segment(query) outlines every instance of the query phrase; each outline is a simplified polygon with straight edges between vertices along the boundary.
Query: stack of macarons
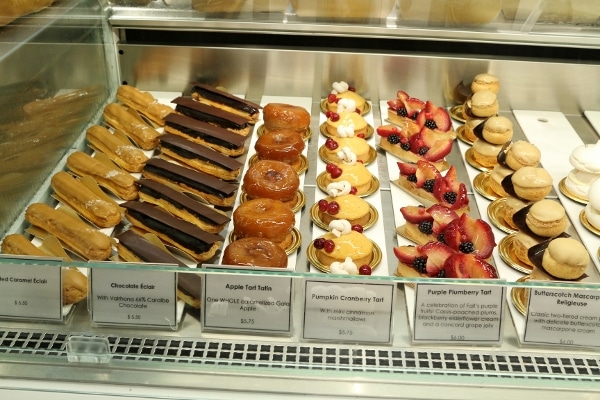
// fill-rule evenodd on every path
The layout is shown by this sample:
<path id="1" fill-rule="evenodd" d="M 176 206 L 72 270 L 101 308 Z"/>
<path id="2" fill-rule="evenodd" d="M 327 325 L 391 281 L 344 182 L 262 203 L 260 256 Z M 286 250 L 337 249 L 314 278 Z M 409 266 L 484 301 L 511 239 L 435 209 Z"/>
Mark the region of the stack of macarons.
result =
<path id="1" fill-rule="evenodd" d="M 463 106 L 463 115 L 465 122 L 463 137 L 468 142 L 474 142 L 476 138 L 474 131 L 475 127 L 490 117 L 495 116 L 499 110 L 499 106 L 497 97 L 500 87 L 499 79 L 495 75 L 487 73 L 483 73 L 475 76 L 471 84 L 472 95 L 468 97 Z"/>
<path id="2" fill-rule="evenodd" d="M 508 142 L 503 145 L 497 156 L 498 163 L 492 168 L 490 175 L 490 189 L 501 197 L 509 197 L 514 190 L 507 191 L 504 186 L 508 182 L 502 182 L 509 176 L 509 185 L 515 185 L 512 181 L 513 175 L 519 170 L 523 168 L 528 168 L 517 175 L 517 185 L 523 188 L 534 184 L 534 179 L 528 184 L 526 178 L 536 172 L 542 175 L 545 170 L 538 170 L 541 157 L 541 152 L 536 146 L 526 141 L 521 140 L 513 142 Z M 538 183 L 543 183 L 545 189 L 550 188 L 552 180 L 548 186 L 547 177 L 543 181 Z M 523 198 L 530 201 L 537 200 L 526 194 Z M 521 194 L 527 190 L 520 190 Z M 535 168 L 532 173 L 531 168 Z"/>
<path id="3" fill-rule="evenodd" d="M 511 141 L 513 136 L 513 128 L 512 123 L 507 117 L 501 116 L 492 116 L 476 127 L 475 132 L 476 137 L 473 143 L 472 151 L 474 160 L 482 167 L 490 169 L 498 164 L 498 156 L 504 144 Z"/>

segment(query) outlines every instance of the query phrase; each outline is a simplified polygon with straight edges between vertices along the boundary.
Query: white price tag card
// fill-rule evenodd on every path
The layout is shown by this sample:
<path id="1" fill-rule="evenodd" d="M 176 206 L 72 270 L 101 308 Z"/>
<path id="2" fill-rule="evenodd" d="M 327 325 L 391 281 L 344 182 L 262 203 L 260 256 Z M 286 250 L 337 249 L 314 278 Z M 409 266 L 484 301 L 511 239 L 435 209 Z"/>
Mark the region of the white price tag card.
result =
<path id="1" fill-rule="evenodd" d="M 204 285 L 202 307 L 202 313 L 203 329 L 244 331 L 260 334 L 270 333 L 285 334 L 291 333 L 291 324 L 292 278 L 288 276 L 269 276 L 218 274 L 205 274 L 204 279 Z"/>
<path id="2" fill-rule="evenodd" d="M 457 285 L 434 284 L 416 284 L 413 336 L 413 342 L 433 343 L 456 342 L 473 344 L 477 343 L 488 344 L 500 344 L 502 337 L 505 302 L 505 286 Z"/>
<path id="3" fill-rule="evenodd" d="M 393 282 L 345 281 L 323 281 L 306 279 L 305 284 L 305 290 L 303 338 L 310 340 L 326 340 L 373 343 L 391 343 L 392 337 L 392 320 L 395 291 L 395 286 Z"/>
<path id="4" fill-rule="evenodd" d="M 145 270 L 141 264 L 138 269 L 121 270 L 98 268 L 90 269 L 91 293 L 91 314 L 93 323 L 101 325 L 126 325 L 176 329 L 177 325 L 176 311 L 177 305 L 177 273 L 171 272 Z"/>
<path id="5" fill-rule="evenodd" d="M 545 288 L 530 288 L 524 335 L 524 342 L 535 344 L 549 344 L 573 346 L 600 347 L 600 317 L 598 311 L 600 307 L 600 292 L 582 289 L 578 290 Z"/>
<path id="6" fill-rule="evenodd" d="M 48 260 L 37 258 L 6 257 L 2 255 L 0 269 L 0 317 L 15 319 L 37 319 L 59 321 L 63 319 L 61 262 L 56 260 Z"/>

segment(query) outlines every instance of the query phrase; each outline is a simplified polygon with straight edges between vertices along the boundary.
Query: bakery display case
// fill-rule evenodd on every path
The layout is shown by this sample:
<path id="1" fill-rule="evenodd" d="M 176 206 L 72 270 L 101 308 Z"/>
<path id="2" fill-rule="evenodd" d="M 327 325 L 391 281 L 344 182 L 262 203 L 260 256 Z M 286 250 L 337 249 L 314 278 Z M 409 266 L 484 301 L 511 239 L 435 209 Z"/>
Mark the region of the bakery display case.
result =
<path id="1" fill-rule="evenodd" d="M 189 390 L 253 393 L 259 395 L 403 398 L 505 397 L 506 394 L 584 398 L 597 389 L 599 362 L 595 305 L 600 300 L 600 239 L 593 224 L 593 207 L 564 185 L 573 168 L 594 169 L 594 147 L 600 134 L 600 105 L 593 89 L 600 83 L 599 6 L 592 1 L 276 1 L 59 0 L 16 16 L 0 7 L 0 231 L 5 245 L 12 234 L 23 234 L 46 253 L 40 258 L 3 255 L 0 364 L 5 379 L 65 382 L 67 394 L 89 389 L 68 389 L 75 382 L 173 390 L 172 398 L 184 398 Z M 192 94 L 216 88 L 263 107 L 246 138 L 225 158 L 240 169 L 188 198 L 196 202 L 202 197 L 222 218 L 216 232 L 206 234 L 206 227 L 189 235 L 213 246 L 198 254 L 188 247 L 158 261 L 150 249 L 174 246 L 165 231 L 180 230 L 179 219 L 170 214 L 151 227 L 156 236 L 129 238 L 136 220 L 154 221 L 154 208 L 146 206 L 158 189 L 149 177 L 192 179 L 173 162 L 183 125 L 180 115 L 193 108 Z M 464 136 L 479 106 L 470 84 L 484 74 L 501 82 L 490 114 L 501 127 L 510 126 L 510 139 L 489 139 L 497 154 L 500 143 L 533 143 L 548 179 L 542 219 L 557 206 L 562 211 L 558 231 L 536 237 L 569 236 L 559 254 L 581 247 L 585 273 L 568 281 L 541 280 L 516 256 L 516 230 L 503 218 L 508 200 L 492 189 L 492 166 L 482 164 L 485 149 Z M 285 269 L 231 267 L 223 264 L 224 249 L 244 232 L 234 225 L 234 210 L 253 202 L 243 177 L 259 163 L 256 144 L 268 128 L 268 105 L 289 104 L 305 110 L 308 124 L 297 166 L 299 188 L 293 190 L 289 241 Z M 104 229 L 109 254 L 99 258 L 80 245 L 94 235 L 84 230 L 59 244 L 40 230 L 34 215 L 59 212 L 56 221 L 66 218 L 58 184 L 97 162 L 105 166 L 100 148 L 127 128 L 114 130 L 112 119 L 146 118 L 144 129 L 155 129 L 161 142 L 144 149 L 144 141 L 134 139 L 148 159 L 143 169 L 126 174 L 146 197 L 134 203 L 114 189 L 104 193 L 127 218 Z M 359 133 L 369 145 L 358 168 L 368 177 L 355 208 L 366 205 L 360 232 L 368 246 L 367 275 L 348 276 L 335 269 L 321 253 L 329 225 L 336 135 L 327 100 L 345 82 L 366 101 L 359 114 L 367 126 Z M 455 267 L 418 268 L 417 256 L 434 259 L 452 246 L 453 234 L 443 232 L 444 245 L 427 246 L 415 255 L 410 220 L 443 201 L 463 225 L 453 225 L 475 247 L 455 257 Z M 402 163 L 402 132 L 419 123 L 434 133 L 423 134 L 415 160 L 439 161 L 430 148 L 443 153 L 441 173 Z M 156 108 L 167 108 L 157 122 L 130 111 L 122 86 L 146 92 Z M 429 203 L 412 190 L 410 174 L 445 192 Z M 421 102 L 420 115 L 407 122 L 393 107 Z M 487 252 L 472 268 L 464 253 Z M 218 200 L 204 195 L 233 188 Z M 257 214 L 268 222 L 284 212 Z M 433 235 L 419 224 L 415 234 Z M 42 282 L 50 290 L 41 291 L 33 284 Z M 479 141 L 485 134 L 471 127 Z M 75 233 L 76 223 L 63 224 Z M 334 267 L 345 268 L 343 257 Z"/>

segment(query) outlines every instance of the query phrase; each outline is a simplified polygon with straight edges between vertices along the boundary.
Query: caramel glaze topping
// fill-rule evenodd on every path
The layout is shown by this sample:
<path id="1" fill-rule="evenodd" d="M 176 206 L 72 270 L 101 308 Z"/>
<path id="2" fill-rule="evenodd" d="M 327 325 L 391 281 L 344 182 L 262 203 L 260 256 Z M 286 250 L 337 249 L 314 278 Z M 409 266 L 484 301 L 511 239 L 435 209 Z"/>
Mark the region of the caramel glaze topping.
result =
<path id="1" fill-rule="evenodd" d="M 209 251 L 214 243 L 225 240 L 220 236 L 206 232 L 193 224 L 175 217 L 168 213 L 163 211 L 158 207 L 145 202 L 133 201 L 129 201 L 120 205 L 126 209 L 126 215 L 138 220 L 151 230 L 163 233 L 182 245 L 186 248 L 194 251 L 197 253 L 203 253 Z"/>
<path id="2" fill-rule="evenodd" d="M 230 221 L 229 217 L 200 202 L 194 200 L 184 194 L 158 182 L 148 179 L 143 179 L 138 182 L 140 188 L 140 192 L 157 199 L 163 199 L 167 201 L 172 205 L 177 208 L 186 210 L 197 217 L 201 220 L 210 224 L 218 225 L 222 225 Z"/>
<path id="3" fill-rule="evenodd" d="M 180 267 L 187 268 L 187 266 L 171 254 L 164 251 L 143 237 L 137 234 L 132 231 L 128 230 L 116 237 L 121 245 L 140 258 L 143 262 L 157 264 L 172 264 Z M 184 292 L 196 298 L 200 297 L 201 280 L 198 275 L 185 273 L 186 274 L 178 274 L 178 288 Z"/>
<path id="4" fill-rule="evenodd" d="M 195 159 L 212 164 L 229 171 L 233 171 L 241 168 L 243 164 L 233 158 L 229 157 L 207 147 L 190 141 L 180 136 L 172 134 L 164 134 L 159 137 L 161 147 L 166 148 L 174 152 L 187 159 Z"/>
<path id="5" fill-rule="evenodd" d="M 192 96 L 196 93 L 202 97 L 215 102 L 224 104 L 231 107 L 245 112 L 251 115 L 257 114 L 262 107 L 255 103 L 238 97 L 224 91 L 222 91 L 212 86 L 196 82 L 191 90 Z"/>
<path id="6" fill-rule="evenodd" d="M 235 133 L 208 123 L 183 115 L 172 113 L 165 118 L 166 126 L 182 132 L 192 137 L 201 139 L 206 142 L 230 149 L 236 149 L 244 146 L 247 137 Z"/>
<path id="7" fill-rule="evenodd" d="M 176 105 L 176 111 L 193 118 L 215 124 L 224 128 L 229 128 L 238 130 L 242 130 L 249 126 L 248 119 L 242 116 L 214 107 L 206 105 L 187 97 L 179 97 L 171 101 Z"/>
<path id="8" fill-rule="evenodd" d="M 205 193 L 213 194 L 222 198 L 226 198 L 232 196 L 237 189 L 238 184 L 230 183 L 201 172 L 197 171 L 157 158 L 151 158 L 147 163 L 143 170 L 163 177 L 174 182 L 179 182 Z"/>

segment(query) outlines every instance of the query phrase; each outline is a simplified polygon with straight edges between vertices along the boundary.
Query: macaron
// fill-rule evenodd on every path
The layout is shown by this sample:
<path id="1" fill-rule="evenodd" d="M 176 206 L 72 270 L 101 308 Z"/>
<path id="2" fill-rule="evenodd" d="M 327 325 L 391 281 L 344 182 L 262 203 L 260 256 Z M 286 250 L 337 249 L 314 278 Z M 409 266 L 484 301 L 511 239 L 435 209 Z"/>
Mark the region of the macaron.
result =
<path id="1" fill-rule="evenodd" d="M 488 90 L 496 94 L 499 92 L 500 86 L 498 77 L 492 74 L 486 73 L 482 73 L 476 75 L 473 79 L 471 85 L 471 91 L 474 93 L 484 90 Z"/>
<path id="2" fill-rule="evenodd" d="M 507 117 L 501 116 L 492 116 L 484 122 L 482 134 L 484 139 L 488 142 L 494 144 L 503 144 L 512 140 L 513 134 L 513 126 L 511 121 Z"/>
<path id="3" fill-rule="evenodd" d="M 470 105 L 471 113 L 476 116 L 481 117 L 490 117 L 498 113 L 499 107 L 496 95 L 494 92 L 488 90 L 485 90 L 474 93 L 470 100 Z"/>
<path id="4" fill-rule="evenodd" d="M 527 166 L 519 169 L 512 174 L 511 179 L 516 195 L 522 199 L 532 201 L 536 201 L 541 200 L 549 194 L 552 188 L 552 178 L 548 172 L 544 168 L 538 167 L 531 167 Z"/>
<path id="5" fill-rule="evenodd" d="M 525 166 L 536 167 L 538 166 L 541 158 L 541 151 L 534 145 L 526 141 L 521 140 L 511 143 L 504 149 L 504 162 L 507 166 L 515 171 Z"/>
<path id="6" fill-rule="evenodd" d="M 537 235 L 545 237 L 551 237 L 556 236 L 564 232 L 567 226 L 568 220 L 564 207 L 559 202 L 547 199 L 543 199 L 534 203 L 529 209 L 525 221 L 530 230 Z"/>
<path id="7" fill-rule="evenodd" d="M 578 240 L 571 238 L 561 238 L 551 240 L 542 257 L 542 266 L 548 273 L 557 278 L 568 280 L 574 280 L 580 278 L 584 273 L 590 262 L 590 256 L 586 249 Z"/>

